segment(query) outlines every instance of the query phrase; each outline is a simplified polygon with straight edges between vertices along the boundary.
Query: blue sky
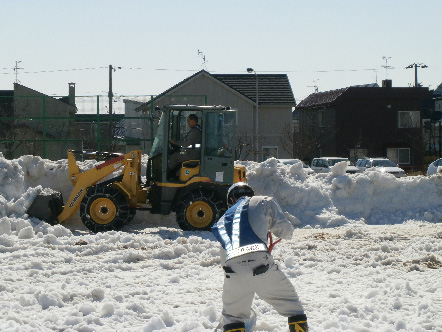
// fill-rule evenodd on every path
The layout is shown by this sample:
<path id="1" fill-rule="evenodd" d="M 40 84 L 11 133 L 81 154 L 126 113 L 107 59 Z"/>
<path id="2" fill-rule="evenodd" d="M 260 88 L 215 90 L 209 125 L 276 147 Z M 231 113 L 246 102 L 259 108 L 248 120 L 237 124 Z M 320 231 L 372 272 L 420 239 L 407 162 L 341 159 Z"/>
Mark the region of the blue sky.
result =
<path id="1" fill-rule="evenodd" d="M 418 81 L 434 90 L 442 81 L 442 48 L 439 41 L 440 20 L 442 0 L 334 0 L 277 1 L 249 0 L 240 1 L 184 0 L 141 1 L 133 0 L 118 1 L 80 0 L 0 0 L 2 11 L 1 29 L 2 43 L 0 55 L 0 90 L 12 89 L 15 78 L 14 65 L 19 60 L 18 80 L 24 85 L 49 95 L 67 95 L 69 82 L 75 82 L 77 95 L 106 95 L 109 87 L 108 65 L 122 67 L 113 73 L 113 90 L 116 95 L 151 95 L 160 93 L 203 68 L 203 58 L 199 51 L 206 57 L 205 68 L 212 73 L 246 73 L 246 67 L 252 67 L 259 73 L 287 73 L 297 102 L 314 92 L 314 85 L 322 92 L 357 84 L 380 83 L 386 76 L 384 56 L 388 58 L 388 78 L 393 80 L 393 87 L 414 85 L 414 70 L 404 68 L 413 63 L 424 63 L 428 68 L 418 70 Z"/>

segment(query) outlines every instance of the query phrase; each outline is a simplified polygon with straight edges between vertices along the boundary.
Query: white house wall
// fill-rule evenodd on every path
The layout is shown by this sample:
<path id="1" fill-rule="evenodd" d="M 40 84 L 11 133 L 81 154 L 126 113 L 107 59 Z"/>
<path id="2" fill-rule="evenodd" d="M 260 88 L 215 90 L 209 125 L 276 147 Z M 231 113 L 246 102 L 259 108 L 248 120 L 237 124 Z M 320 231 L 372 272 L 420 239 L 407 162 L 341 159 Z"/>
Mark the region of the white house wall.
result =
<path id="1" fill-rule="evenodd" d="M 290 145 L 288 135 L 293 131 L 291 107 L 275 106 L 259 106 L 259 122 L 258 126 L 259 132 L 262 137 L 260 137 L 260 146 L 278 146 L 278 153 L 277 157 L 282 159 L 291 158 L 290 154 L 286 151 L 284 151 L 282 142 L 285 142 L 285 146 Z"/>

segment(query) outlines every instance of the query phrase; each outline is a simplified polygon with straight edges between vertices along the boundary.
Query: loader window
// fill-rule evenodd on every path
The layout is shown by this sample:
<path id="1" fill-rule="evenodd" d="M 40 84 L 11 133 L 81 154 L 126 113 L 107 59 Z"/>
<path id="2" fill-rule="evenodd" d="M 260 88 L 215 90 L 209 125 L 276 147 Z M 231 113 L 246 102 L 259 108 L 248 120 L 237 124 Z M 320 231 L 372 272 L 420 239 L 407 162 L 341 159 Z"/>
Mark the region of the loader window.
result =
<path id="1" fill-rule="evenodd" d="M 186 136 L 190 129 L 187 122 L 187 117 L 191 114 L 196 114 L 198 118 L 198 122 L 201 126 L 201 117 L 200 112 L 196 111 L 183 111 L 179 110 L 170 112 L 170 138 L 178 141 L 183 140 Z"/>
<path id="2" fill-rule="evenodd" d="M 149 156 L 151 158 L 162 153 L 163 149 L 163 137 L 165 126 L 165 117 L 163 113 L 160 119 L 157 132 Z"/>
<path id="3" fill-rule="evenodd" d="M 234 113 L 229 113 L 221 112 L 219 113 L 208 113 L 206 117 L 205 155 L 208 156 L 231 157 L 234 152 L 234 142 L 233 142 L 235 126 L 235 117 Z"/>

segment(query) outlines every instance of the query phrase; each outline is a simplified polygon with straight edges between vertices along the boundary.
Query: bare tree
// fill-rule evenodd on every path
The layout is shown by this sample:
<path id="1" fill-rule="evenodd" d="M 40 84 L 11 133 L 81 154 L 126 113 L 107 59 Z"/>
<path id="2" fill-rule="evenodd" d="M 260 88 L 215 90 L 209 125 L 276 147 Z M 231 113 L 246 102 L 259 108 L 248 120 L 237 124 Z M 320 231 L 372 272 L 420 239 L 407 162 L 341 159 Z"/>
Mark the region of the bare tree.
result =
<path id="1" fill-rule="evenodd" d="M 314 127 L 312 122 L 308 122 L 302 126 L 299 131 L 297 131 L 289 125 L 291 124 L 286 124 L 283 130 L 284 138 L 286 139 L 281 139 L 281 144 L 283 149 L 293 158 L 297 158 L 301 160 L 309 159 L 314 153 L 317 149 L 319 144 L 319 140 L 314 134 Z"/>
<path id="2" fill-rule="evenodd" d="M 254 135 L 250 135 L 247 131 L 241 131 L 237 134 L 236 141 L 235 152 L 235 156 L 236 160 L 245 160 L 249 157 L 256 153 L 257 153 L 256 148 L 256 143 L 262 142 L 262 138 L 260 136 L 256 137 Z"/>
<path id="3" fill-rule="evenodd" d="M 23 131 L 17 130 L 13 120 L 2 120 L 0 123 L 0 139 L 4 148 L 5 157 L 8 159 L 13 159 L 15 151 L 25 142 L 20 139 L 23 139 Z"/>

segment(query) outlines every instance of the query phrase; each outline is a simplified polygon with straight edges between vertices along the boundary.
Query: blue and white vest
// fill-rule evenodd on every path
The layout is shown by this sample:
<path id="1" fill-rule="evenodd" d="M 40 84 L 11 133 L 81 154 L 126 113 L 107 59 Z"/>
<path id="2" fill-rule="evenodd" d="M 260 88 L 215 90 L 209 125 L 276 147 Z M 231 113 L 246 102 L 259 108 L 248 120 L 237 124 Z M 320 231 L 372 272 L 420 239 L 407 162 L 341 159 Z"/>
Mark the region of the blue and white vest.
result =
<path id="1" fill-rule="evenodd" d="M 267 252 L 268 250 L 266 243 L 259 238 L 253 231 L 248 220 L 248 210 L 250 197 L 243 197 L 235 205 L 228 209 L 224 215 L 212 227 L 212 231 L 217 239 L 226 251 L 226 260 L 252 252 L 263 251 Z"/>

